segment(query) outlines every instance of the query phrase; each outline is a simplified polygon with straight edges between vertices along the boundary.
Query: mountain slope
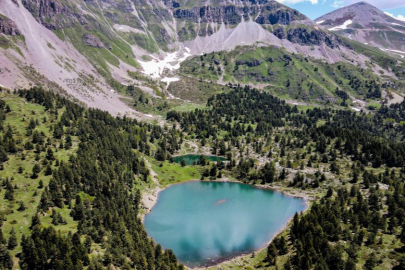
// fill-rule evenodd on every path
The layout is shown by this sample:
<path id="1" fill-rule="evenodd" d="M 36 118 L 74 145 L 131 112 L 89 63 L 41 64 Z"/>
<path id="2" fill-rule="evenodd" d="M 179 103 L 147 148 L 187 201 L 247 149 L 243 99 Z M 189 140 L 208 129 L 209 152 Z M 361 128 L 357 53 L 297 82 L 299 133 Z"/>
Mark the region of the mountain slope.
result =
<path id="1" fill-rule="evenodd" d="M 267 91 L 284 99 L 328 105 L 331 104 L 357 107 L 356 98 L 369 102 L 380 100 L 383 91 L 389 91 L 388 86 L 382 86 L 377 75 L 373 71 L 354 66 L 348 63 L 341 62 L 333 64 L 326 64 L 322 61 L 310 58 L 297 54 L 291 54 L 284 50 L 273 47 L 240 47 L 229 53 L 223 52 L 207 54 L 185 61 L 180 70 L 181 74 L 188 77 L 196 77 L 202 80 L 214 81 L 223 84 L 232 84 L 241 83 L 245 85 L 255 85 Z M 170 86 L 170 90 L 175 92 L 176 83 Z"/>
<path id="2" fill-rule="evenodd" d="M 151 116 L 140 114 L 131 108 L 134 101 L 126 96 L 128 85 L 134 85 L 149 96 L 158 99 L 173 98 L 167 90 L 167 83 L 182 79 L 177 77 L 181 62 L 190 56 L 219 51 L 231 51 L 240 46 L 274 47 L 329 63 L 344 62 L 370 69 L 388 76 L 395 77 L 391 71 L 384 70 L 376 64 L 369 66 L 370 59 L 354 49 L 350 43 L 331 32 L 323 29 L 302 14 L 273 0 L 228 2 L 223 0 L 211 1 L 197 1 L 97 0 L 90 1 L 78 0 L 67 1 L 59 0 L 0 0 L 0 32 L 0 84 L 10 88 L 38 85 L 53 86 L 90 106 L 104 109 L 112 113 L 147 118 Z"/>
<path id="3" fill-rule="evenodd" d="M 405 55 L 405 22 L 397 20 L 371 5 L 365 2 L 359 2 L 359 3 L 336 10 L 315 20 L 317 24 L 339 34 L 360 42 L 370 45 L 399 56 L 404 59 Z"/>
<path id="4" fill-rule="evenodd" d="M 120 113 L 125 113 L 125 105 L 114 95 L 110 91 L 111 88 L 101 73 L 97 72 L 92 64 L 70 42 L 64 42 L 53 32 L 37 22 L 28 10 L 23 7 L 22 4 L 17 5 L 10 1 L 1 0 L 0 5 L 0 13 L 12 19 L 15 28 L 19 35 L 10 40 L 9 35 L 2 36 L 7 40 L 6 44 L 10 44 L 11 48 L 5 48 L 0 50 L 1 66 L 2 71 L 0 79 L 1 83 L 7 87 L 28 87 L 30 83 L 52 86 L 56 86 L 78 99 L 93 107 L 99 106 L 115 114 Z"/>

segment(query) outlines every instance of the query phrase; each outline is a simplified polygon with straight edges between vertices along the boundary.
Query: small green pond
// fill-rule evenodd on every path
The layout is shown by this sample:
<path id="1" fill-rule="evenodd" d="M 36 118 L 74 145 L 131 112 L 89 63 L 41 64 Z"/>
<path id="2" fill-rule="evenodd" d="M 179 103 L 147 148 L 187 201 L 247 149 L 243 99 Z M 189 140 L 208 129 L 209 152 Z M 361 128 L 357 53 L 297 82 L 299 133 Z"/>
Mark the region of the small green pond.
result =
<path id="1" fill-rule="evenodd" d="M 180 164 L 182 160 L 184 160 L 186 165 L 191 165 L 198 164 L 201 157 L 201 155 L 187 154 L 189 155 L 185 155 L 173 157 L 173 161 L 176 163 Z M 205 159 L 212 162 L 221 161 L 226 161 L 227 159 L 223 157 L 217 156 L 204 156 Z"/>

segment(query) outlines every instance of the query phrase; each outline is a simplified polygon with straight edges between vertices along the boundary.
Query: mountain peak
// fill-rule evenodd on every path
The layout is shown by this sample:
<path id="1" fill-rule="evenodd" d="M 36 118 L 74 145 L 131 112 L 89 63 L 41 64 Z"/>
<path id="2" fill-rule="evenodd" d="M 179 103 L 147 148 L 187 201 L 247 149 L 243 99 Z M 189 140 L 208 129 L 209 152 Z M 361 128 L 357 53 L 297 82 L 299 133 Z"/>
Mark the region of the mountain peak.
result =
<path id="1" fill-rule="evenodd" d="M 372 19 L 372 18 L 368 16 L 380 16 L 384 17 L 388 16 L 386 15 L 380 10 L 366 1 L 361 1 L 348 6 L 343 7 L 339 9 L 333 11 L 315 20 L 316 21 L 325 20 L 332 20 L 344 16 L 342 15 L 351 17 L 353 17 L 349 19 L 352 19 L 355 17 L 359 17 L 360 20 L 369 21 L 373 20 Z"/>
<path id="2" fill-rule="evenodd" d="M 366 5 L 374 7 L 374 6 L 369 3 L 365 1 L 362 1 L 355 3 L 350 6 L 359 6 Z"/>
<path id="3" fill-rule="evenodd" d="M 372 10 L 377 11 L 383 13 L 383 12 L 373 5 L 365 1 L 361 1 L 345 7 L 342 8 L 345 8 L 355 10 L 357 9 L 357 11 L 362 12 L 370 11 Z"/>
<path id="4" fill-rule="evenodd" d="M 374 6 L 365 1 L 363 1 L 338 9 L 327 14 L 315 20 L 316 22 L 322 21 L 322 25 L 326 25 L 337 26 L 334 24 L 340 25 L 344 22 L 348 20 L 352 20 L 352 22 L 358 23 L 361 25 L 365 26 L 377 23 L 382 23 L 391 22 L 392 18 L 387 15 L 382 11 Z"/>
<path id="5" fill-rule="evenodd" d="M 394 52 L 401 57 L 404 57 L 405 51 L 405 46 L 403 46 L 403 42 L 405 39 L 405 34 L 403 31 L 404 23 L 389 16 L 382 11 L 365 1 L 361 1 L 352 5 L 341 8 L 327 14 L 315 20 L 317 24 L 346 37 L 360 42 L 365 44 L 374 46 L 383 50 L 390 52 Z"/>

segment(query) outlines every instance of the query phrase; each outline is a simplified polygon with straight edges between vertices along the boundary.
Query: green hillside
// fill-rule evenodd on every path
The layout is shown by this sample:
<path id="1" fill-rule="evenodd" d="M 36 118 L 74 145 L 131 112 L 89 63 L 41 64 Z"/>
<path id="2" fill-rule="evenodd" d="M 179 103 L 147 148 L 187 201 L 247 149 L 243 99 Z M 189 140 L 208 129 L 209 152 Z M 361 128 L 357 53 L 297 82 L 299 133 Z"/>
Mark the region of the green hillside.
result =
<path id="1" fill-rule="evenodd" d="M 333 64 L 328 64 L 323 61 L 289 53 L 282 49 L 274 47 L 241 47 L 233 51 L 213 53 L 208 54 L 188 60 L 181 66 L 181 73 L 188 76 L 194 76 L 203 80 L 225 83 L 252 85 L 259 86 L 282 98 L 307 101 L 325 104 L 331 103 L 345 106 L 351 104 L 351 99 L 355 98 L 371 100 L 380 100 L 383 80 L 371 70 L 357 67 L 349 63 L 340 62 Z"/>

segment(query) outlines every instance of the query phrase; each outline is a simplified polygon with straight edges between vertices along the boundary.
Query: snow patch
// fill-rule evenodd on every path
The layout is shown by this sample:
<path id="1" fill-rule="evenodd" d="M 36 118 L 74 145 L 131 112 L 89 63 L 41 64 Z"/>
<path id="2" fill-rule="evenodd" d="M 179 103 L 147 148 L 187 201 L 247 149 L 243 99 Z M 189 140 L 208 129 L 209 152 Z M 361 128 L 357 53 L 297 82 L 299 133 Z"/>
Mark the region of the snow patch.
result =
<path id="1" fill-rule="evenodd" d="M 141 64 L 141 65 L 144 71 L 143 73 L 148 75 L 156 79 L 160 78 L 164 70 L 167 69 L 172 70 L 170 71 L 176 70 L 180 68 L 180 63 L 187 59 L 191 55 L 188 48 L 185 48 L 186 52 L 180 53 L 182 52 L 176 52 L 167 54 L 163 59 L 159 59 L 155 57 L 152 61 L 145 62 L 140 60 L 137 61 Z"/>
<path id="2" fill-rule="evenodd" d="M 381 48 L 379 49 L 385 52 L 391 52 L 397 54 L 402 58 L 405 58 L 405 51 L 401 51 L 397 50 L 385 49 Z"/>
<path id="3" fill-rule="evenodd" d="M 360 109 L 355 107 L 351 107 L 354 111 L 359 112 L 362 110 Z"/>
<path id="4" fill-rule="evenodd" d="M 165 77 L 160 81 L 164 82 L 168 83 L 168 84 L 172 82 L 175 82 L 180 80 L 179 78 L 171 77 Z"/>
<path id="5" fill-rule="evenodd" d="M 328 30 L 332 31 L 343 30 L 348 28 L 346 27 L 354 22 L 352 20 L 348 20 L 344 22 L 343 25 L 337 26 L 330 29 Z"/>
<path id="6" fill-rule="evenodd" d="M 404 51 L 394 50 L 387 50 L 390 51 L 397 53 L 404 54 L 405 54 L 405 52 Z"/>
<path id="7" fill-rule="evenodd" d="M 320 24 L 321 24 L 326 21 L 324 20 L 322 20 L 315 23 Z"/>
<path id="8" fill-rule="evenodd" d="M 405 26 L 397 23 L 396 23 L 391 23 L 392 25 L 397 26 Z"/>

